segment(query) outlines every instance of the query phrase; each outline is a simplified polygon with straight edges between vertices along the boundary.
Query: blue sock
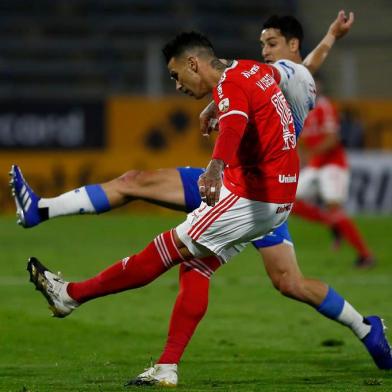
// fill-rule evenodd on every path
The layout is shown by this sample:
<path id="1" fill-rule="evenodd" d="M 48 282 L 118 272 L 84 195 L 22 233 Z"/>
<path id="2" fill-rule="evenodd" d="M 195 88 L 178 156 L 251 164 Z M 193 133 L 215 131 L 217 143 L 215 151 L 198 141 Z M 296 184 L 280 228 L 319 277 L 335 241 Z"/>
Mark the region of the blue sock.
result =
<path id="1" fill-rule="evenodd" d="M 95 184 L 91 185 L 89 185 L 85 186 L 85 188 L 90 200 L 94 207 L 96 212 L 99 213 L 105 212 L 111 209 L 109 201 L 101 185 Z"/>
<path id="2" fill-rule="evenodd" d="M 328 287 L 328 291 L 326 296 L 323 301 L 316 310 L 325 316 L 331 319 L 336 319 L 341 313 L 343 309 L 345 301 L 343 297 L 342 297 L 335 291 L 330 287 Z"/>

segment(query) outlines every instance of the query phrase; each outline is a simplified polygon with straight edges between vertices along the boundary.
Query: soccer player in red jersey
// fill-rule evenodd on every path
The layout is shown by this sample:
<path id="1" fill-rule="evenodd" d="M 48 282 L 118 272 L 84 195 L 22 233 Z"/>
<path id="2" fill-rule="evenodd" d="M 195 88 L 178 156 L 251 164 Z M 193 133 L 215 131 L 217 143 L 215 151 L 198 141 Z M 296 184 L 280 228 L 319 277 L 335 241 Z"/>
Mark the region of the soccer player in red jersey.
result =
<path id="1" fill-rule="evenodd" d="M 319 93 L 314 110 L 309 113 L 304 125 L 301 138 L 306 166 L 302 168 L 296 198 L 296 203 L 293 212 L 301 217 L 327 225 L 351 244 L 358 253 L 358 258 L 355 265 L 360 268 L 369 267 L 374 264 L 374 260 L 369 249 L 352 220 L 346 214 L 343 206 L 348 197 L 349 177 L 349 171 L 347 157 L 341 142 L 339 133 L 340 129 L 338 115 L 331 101 L 325 96 L 321 94 L 321 85 L 319 82 L 317 88 Z M 324 209 L 310 202 L 318 195 L 325 205 Z"/>
<path id="2" fill-rule="evenodd" d="M 220 130 L 210 163 L 198 181 L 201 197 L 205 200 L 198 209 L 189 214 L 184 222 L 175 228 L 158 236 L 142 251 L 119 261 L 92 278 L 81 282 L 66 282 L 48 270 L 36 258 L 31 258 L 28 264 L 31 280 L 43 294 L 57 317 L 65 317 L 82 304 L 95 298 L 143 286 L 151 282 L 176 264 L 184 263 L 185 267 L 199 265 L 207 271 L 216 269 L 218 265 L 228 261 L 239 252 L 253 239 L 266 234 L 286 220 L 295 198 L 299 166 L 294 125 L 290 109 L 280 89 L 271 75 L 271 67 L 257 62 L 244 60 L 234 61 L 227 67 L 216 57 L 209 41 L 198 33 L 182 33 L 166 45 L 163 50 L 171 76 L 176 82 L 177 89 L 198 99 L 212 92 L 219 111 Z"/>

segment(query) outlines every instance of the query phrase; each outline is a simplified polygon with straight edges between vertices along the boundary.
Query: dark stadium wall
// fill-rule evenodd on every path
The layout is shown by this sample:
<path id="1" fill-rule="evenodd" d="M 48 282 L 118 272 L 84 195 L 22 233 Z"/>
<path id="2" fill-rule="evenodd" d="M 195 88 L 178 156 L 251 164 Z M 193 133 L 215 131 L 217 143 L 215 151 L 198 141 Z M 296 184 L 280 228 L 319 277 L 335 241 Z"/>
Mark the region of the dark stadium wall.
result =
<path id="1" fill-rule="evenodd" d="M 114 97 L 104 102 L 80 102 L 71 104 L 67 102 L 56 106 L 43 102 L 22 106 L 11 102 L 0 111 L 0 212 L 13 213 L 13 201 L 9 194 L 7 174 L 12 163 L 20 165 L 33 188 L 42 196 L 50 197 L 88 183 L 98 183 L 115 177 L 130 169 L 152 169 L 182 166 L 204 166 L 209 162 L 213 141 L 200 136 L 198 117 L 206 102 L 177 97 L 160 99 L 152 99 L 132 97 Z M 392 207 L 392 101 L 356 101 L 337 101 L 338 111 L 355 113 L 363 127 L 363 142 L 367 148 L 386 151 L 381 157 L 371 153 L 352 154 L 353 177 L 349 207 L 352 212 L 392 213 Z M 129 207 L 134 210 L 142 207 L 138 205 Z"/>

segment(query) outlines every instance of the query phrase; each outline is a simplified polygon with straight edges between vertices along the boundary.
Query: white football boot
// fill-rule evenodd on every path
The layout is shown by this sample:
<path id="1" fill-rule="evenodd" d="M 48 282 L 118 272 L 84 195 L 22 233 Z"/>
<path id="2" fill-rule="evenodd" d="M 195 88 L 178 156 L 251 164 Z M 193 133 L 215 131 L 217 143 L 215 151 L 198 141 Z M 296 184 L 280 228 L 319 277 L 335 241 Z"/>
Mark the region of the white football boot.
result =
<path id="1" fill-rule="evenodd" d="M 135 379 L 128 381 L 125 386 L 139 385 L 137 386 L 148 385 L 156 385 L 166 387 L 176 387 L 178 382 L 177 364 L 157 364 L 147 369 L 142 373 L 138 375 Z"/>
<path id="2" fill-rule="evenodd" d="M 66 288 L 69 282 L 65 282 L 60 276 L 53 273 L 40 263 L 35 257 L 31 257 L 28 262 L 27 266 L 30 276 L 30 281 L 35 285 L 36 289 L 42 293 L 46 299 L 52 312 L 54 317 L 64 318 L 80 305 L 68 295 Z"/>

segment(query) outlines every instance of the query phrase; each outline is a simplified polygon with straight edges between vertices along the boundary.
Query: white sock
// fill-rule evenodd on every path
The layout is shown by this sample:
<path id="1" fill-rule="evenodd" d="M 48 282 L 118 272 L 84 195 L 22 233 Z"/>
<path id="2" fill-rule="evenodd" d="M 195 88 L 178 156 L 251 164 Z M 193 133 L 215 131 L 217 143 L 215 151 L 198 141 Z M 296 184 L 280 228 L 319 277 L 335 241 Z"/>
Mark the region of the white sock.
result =
<path id="1" fill-rule="evenodd" d="M 363 316 L 354 309 L 351 304 L 345 301 L 342 311 L 338 317 L 337 316 L 337 321 L 351 328 L 355 335 L 360 339 L 362 339 L 370 332 L 371 326 L 367 324 L 363 321 Z"/>
<path id="2" fill-rule="evenodd" d="M 86 191 L 85 187 L 81 187 L 65 193 L 57 197 L 51 198 L 41 198 L 38 203 L 38 208 L 48 208 L 49 219 L 57 216 L 72 215 L 88 213 L 97 213 Z"/>

